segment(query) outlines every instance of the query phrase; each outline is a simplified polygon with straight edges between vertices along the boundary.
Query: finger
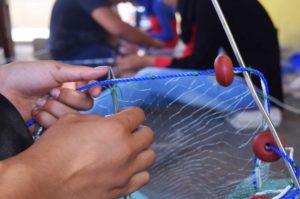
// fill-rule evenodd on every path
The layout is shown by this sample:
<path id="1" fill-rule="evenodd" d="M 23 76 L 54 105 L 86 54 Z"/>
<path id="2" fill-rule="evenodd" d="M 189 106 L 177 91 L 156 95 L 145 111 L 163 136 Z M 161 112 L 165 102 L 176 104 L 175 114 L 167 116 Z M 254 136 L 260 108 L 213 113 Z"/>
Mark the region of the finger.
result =
<path id="1" fill-rule="evenodd" d="M 125 192 L 124 191 L 124 195 L 127 195 L 136 191 L 143 187 L 146 184 L 150 181 L 150 173 L 147 171 L 143 171 L 145 172 L 141 172 L 133 176 L 130 180 Z"/>
<path id="2" fill-rule="evenodd" d="M 57 62 L 51 74 L 55 80 L 59 83 L 69 82 L 86 81 L 94 80 L 106 75 L 108 71 L 108 67 L 104 67 L 104 66 L 94 68 L 81 66 L 74 66 L 63 64 L 61 64 Z"/>
<path id="3" fill-rule="evenodd" d="M 101 93 L 101 86 L 95 85 L 97 86 L 94 86 L 88 89 L 83 91 L 83 92 L 88 94 L 89 96 L 94 97 L 98 97 Z M 76 89 L 84 86 L 88 84 L 91 84 L 97 82 L 94 80 L 92 80 L 88 82 L 76 82 L 75 86 L 76 85 L 73 89 L 73 90 L 77 90 Z"/>
<path id="4" fill-rule="evenodd" d="M 132 70 L 132 66 L 129 64 L 124 63 L 120 65 L 118 66 L 120 67 L 118 67 L 121 72 L 126 72 Z"/>
<path id="5" fill-rule="evenodd" d="M 87 90 L 89 91 L 87 91 L 90 96 L 94 98 L 100 96 L 102 88 L 100 87 L 102 86 L 95 86 L 89 89 Z M 88 83 L 90 84 L 95 82 L 97 81 L 93 80 Z"/>
<path id="6" fill-rule="evenodd" d="M 62 88 L 55 88 L 50 91 L 50 95 L 55 99 L 68 106 L 77 110 L 87 110 L 93 107 L 93 99 L 87 94 L 86 93 L 70 89 Z"/>
<path id="7" fill-rule="evenodd" d="M 58 101 L 54 99 L 48 99 L 44 106 L 38 108 L 49 113 L 54 116 L 54 117 L 59 118 L 65 115 L 65 114 L 72 113 L 77 113 L 78 111 Z"/>
<path id="8" fill-rule="evenodd" d="M 137 107 L 130 107 L 120 112 L 110 116 L 107 117 L 110 119 L 115 120 L 121 123 L 125 128 L 131 132 L 138 128 L 143 122 L 145 118 L 145 116 L 143 110 Z"/>
<path id="9" fill-rule="evenodd" d="M 37 122 L 38 123 L 42 126 L 46 128 L 48 128 L 54 124 L 57 120 L 58 119 L 49 113 L 45 111 L 41 110 L 37 110 L 35 111 L 34 111 L 32 115 L 33 117 Z"/>
<path id="10" fill-rule="evenodd" d="M 116 64 L 119 65 L 123 63 L 123 58 L 120 56 L 119 55 L 116 59 Z"/>
<path id="11" fill-rule="evenodd" d="M 132 144 L 134 145 L 132 146 L 134 150 L 139 152 L 144 150 L 148 148 L 152 143 L 154 139 L 154 132 L 149 127 L 141 126 L 132 134 L 133 138 Z"/>
<path id="12" fill-rule="evenodd" d="M 123 78 L 127 78 L 132 77 L 136 74 L 136 72 L 130 71 L 126 71 L 124 72 L 123 72 L 121 77 Z"/>
<path id="13" fill-rule="evenodd" d="M 69 89 L 76 90 L 77 86 L 77 82 L 68 82 L 64 83 L 61 87 L 58 88 L 64 88 Z"/>
<path id="14" fill-rule="evenodd" d="M 132 168 L 131 172 L 135 174 L 149 169 L 155 162 L 156 157 L 156 153 L 151 149 L 147 149 L 139 154 L 136 159 L 135 159 L 131 168 Z"/>

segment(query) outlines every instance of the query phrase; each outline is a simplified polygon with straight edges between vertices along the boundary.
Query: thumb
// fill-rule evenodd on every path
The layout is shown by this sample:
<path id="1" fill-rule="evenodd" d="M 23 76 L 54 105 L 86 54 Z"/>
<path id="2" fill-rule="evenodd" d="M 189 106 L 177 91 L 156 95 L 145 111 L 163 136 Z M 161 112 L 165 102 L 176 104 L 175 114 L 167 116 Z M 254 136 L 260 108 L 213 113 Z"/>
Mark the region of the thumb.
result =
<path id="1" fill-rule="evenodd" d="M 108 71 L 108 67 L 106 66 L 101 66 L 94 68 L 82 66 L 76 66 L 61 64 L 57 67 L 55 67 L 55 69 L 52 73 L 53 77 L 57 82 L 62 83 L 69 82 L 86 81 L 95 80 L 106 75 Z"/>

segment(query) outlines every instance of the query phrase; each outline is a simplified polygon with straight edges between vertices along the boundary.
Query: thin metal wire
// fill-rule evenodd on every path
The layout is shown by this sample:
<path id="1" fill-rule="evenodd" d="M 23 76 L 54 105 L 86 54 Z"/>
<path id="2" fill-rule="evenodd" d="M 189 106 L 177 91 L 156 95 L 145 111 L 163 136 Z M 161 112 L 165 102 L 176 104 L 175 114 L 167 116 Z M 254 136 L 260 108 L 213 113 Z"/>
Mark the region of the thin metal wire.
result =
<path id="1" fill-rule="evenodd" d="M 254 99 L 267 124 L 278 146 L 279 150 L 283 152 L 286 156 L 286 152 L 282 144 L 271 120 L 269 116 L 259 98 L 255 90 L 254 86 L 250 77 L 248 73 L 247 72 L 243 72 L 246 82 Z M 218 2 L 218 0 L 211 0 L 215 9 L 224 29 L 228 39 L 240 66 L 245 67 L 246 65 L 242 57 L 234 38 L 226 19 L 222 10 Z M 299 189 L 300 185 L 298 180 L 293 170 L 293 169 L 287 160 L 284 160 L 285 164 L 297 189 Z"/>

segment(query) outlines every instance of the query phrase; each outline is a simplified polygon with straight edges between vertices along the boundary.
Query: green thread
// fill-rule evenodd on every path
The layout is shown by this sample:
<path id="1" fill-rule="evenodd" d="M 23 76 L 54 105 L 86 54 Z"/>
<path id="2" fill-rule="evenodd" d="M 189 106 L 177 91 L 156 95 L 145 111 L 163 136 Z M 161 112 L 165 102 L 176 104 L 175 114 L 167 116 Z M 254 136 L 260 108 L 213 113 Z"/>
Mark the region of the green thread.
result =
<path id="1" fill-rule="evenodd" d="M 113 105 L 114 113 L 117 113 L 118 111 L 118 102 L 117 98 L 118 96 L 117 92 L 117 88 L 114 84 L 111 88 L 111 93 Z"/>

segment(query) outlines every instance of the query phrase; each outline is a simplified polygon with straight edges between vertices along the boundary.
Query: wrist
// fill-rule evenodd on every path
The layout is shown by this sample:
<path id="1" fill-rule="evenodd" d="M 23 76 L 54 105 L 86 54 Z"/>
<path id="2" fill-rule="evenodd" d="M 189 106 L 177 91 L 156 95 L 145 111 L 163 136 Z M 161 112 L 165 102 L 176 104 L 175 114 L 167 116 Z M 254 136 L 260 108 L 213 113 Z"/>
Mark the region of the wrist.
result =
<path id="1" fill-rule="evenodd" d="M 31 111 L 32 110 L 28 111 L 23 107 L 25 107 L 29 106 L 23 102 L 28 101 L 26 97 L 19 93 L 16 89 L 12 88 L 14 85 L 15 87 L 14 82 L 10 81 L 8 77 L 12 78 L 14 74 L 15 75 L 13 71 L 9 69 L 14 66 L 9 64 L 5 64 L 7 65 L 0 66 L 0 95 L 1 95 L 8 100 L 10 104 L 14 107 L 21 116 L 25 122 L 31 118 Z"/>
<path id="2" fill-rule="evenodd" d="M 155 65 L 155 57 L 153 56 L 144 55 L 146 56 L 142 56 L 142 58 L 140 62 L 140 65 L 144 67 L 153 66 Z"/>

